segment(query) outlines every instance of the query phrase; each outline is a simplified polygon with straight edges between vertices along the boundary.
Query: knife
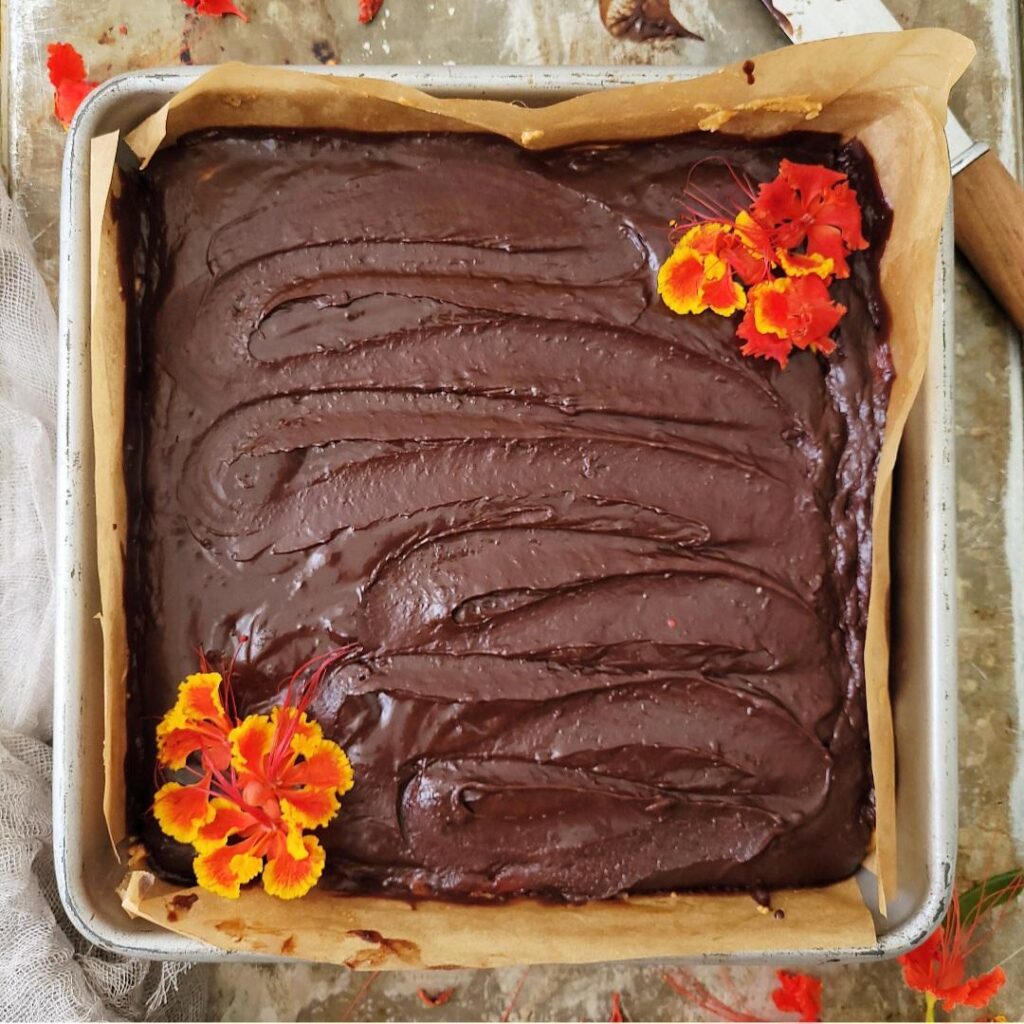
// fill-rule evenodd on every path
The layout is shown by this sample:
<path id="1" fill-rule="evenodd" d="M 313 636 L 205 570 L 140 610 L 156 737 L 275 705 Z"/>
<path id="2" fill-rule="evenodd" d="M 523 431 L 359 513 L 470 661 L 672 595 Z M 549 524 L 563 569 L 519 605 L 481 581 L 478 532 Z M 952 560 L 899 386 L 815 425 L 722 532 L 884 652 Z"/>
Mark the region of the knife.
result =
<path id="1" fill-rule="evenodd" d="M 1020 331 L 1024 331 L 1024 190 L 985 143 L 975 142 L 950 111 L 945 128 L 954 183 L 953 187 L 956 243 Z M 903 28 L 881 0 L 761 0 L 794 43 L 873 32 L 898 31 Z"/>

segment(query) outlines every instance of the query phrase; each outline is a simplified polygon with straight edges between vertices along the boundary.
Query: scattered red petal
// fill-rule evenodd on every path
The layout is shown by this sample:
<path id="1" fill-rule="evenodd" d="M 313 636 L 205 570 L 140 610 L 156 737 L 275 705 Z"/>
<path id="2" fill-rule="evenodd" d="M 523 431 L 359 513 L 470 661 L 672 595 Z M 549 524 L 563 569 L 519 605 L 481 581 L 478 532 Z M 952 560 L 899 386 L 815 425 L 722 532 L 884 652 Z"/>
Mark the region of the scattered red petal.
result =
<path id="1" fill-rule="evenodd" d="M 221 17 L 227 15 L 233 15 L 238 17 L 243 21 L 248 21 L 248 16 L 230 0 L 182 0 L 186 5 L 195 10 L 198 16 L 205 17 Z"/>
<path id="2" fill-rule="evenodd" d="M 432 995 L 422 988 L 417 989 L 417 996 L 426 1007 L 438 1007 L 447 1003 L 450 999 L 454 991 L 454 987 L 449 987 Z"/>
<path id="3" fill-rule="evenodd" d="M 55 114 L 61 124 L 67 127 L 85 96 L 95 88 L 98 83 L 86 80 L 86 71 L 82 56 L 71 44 L 63 43 L 48 44 L 48 55 L 47 65 L 50 81 L 55 90 L 54 105 Z"/>
<path id="4" fill-rule="evenodd" d="M 364 25 L 372 22 L 380 10 L 383 4 L 383 0 L 358 0 L 359 11 L 358 16 L 358 20 Z"/>
<path id="5" fill-rule="evenodd" d="M 626 1019 L 623 1014 L 621 1003 L 620 992 L 613 992 L 612 999 L 612 1006 L 610 1015 L 608 1019 L 609 1024 L 622 1024 Z"/>
<path id="6" fill-rule="evenodd" d="M 80 53 L 71 44 L 63 43 L 48 44 L 48 56 L 47 67 L 51 84 L 57 89 L 63 81 L 85 81 L 86 73 L 84 61 Z"/>
<path id="7" fill-rule="evenodd" d="M 118 26 L 118 33 L 124 36 L 128 34 L 128 25 L 123 23 Z"/>
<path id="8" fill-rule="evenodd" d="M 822 983 L 818 978 L 802 973 L 793 973 L 781 970 L 777 972 L 778 986 L 772 993 L 772 998 L 779 1011 L 798 1013 L 800 1022 L 819 1022 L 821 1018 L 821 1003 Z"/>

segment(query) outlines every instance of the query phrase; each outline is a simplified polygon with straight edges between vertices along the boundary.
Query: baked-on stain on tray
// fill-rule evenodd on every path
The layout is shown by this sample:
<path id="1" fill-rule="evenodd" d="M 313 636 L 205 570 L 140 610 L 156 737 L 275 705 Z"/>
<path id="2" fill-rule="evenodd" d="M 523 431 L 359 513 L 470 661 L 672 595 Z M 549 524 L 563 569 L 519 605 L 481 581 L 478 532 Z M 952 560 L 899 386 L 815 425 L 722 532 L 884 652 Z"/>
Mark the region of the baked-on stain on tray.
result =
<path id="1" fill-rule="evenodd" d="M 642 41 L 659 38 L 681 37 L 702 40 L 701 36 L 686 27 L 673 15 L 668 0 L 600 0 L 599 7 L 602 22 L 611 35 L 636 41 Z"/>

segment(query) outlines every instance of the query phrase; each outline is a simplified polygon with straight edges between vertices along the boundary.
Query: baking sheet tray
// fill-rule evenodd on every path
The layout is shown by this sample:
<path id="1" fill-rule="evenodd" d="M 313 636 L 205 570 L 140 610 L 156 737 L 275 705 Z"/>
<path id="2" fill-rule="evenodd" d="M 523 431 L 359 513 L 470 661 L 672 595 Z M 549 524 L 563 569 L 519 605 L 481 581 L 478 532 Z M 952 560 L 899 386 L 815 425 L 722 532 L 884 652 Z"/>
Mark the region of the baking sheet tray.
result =
<path id="1" fill-rule="evenodd" d="M 58 415 L 58 607 L 55 682 L 54 846 L 59 890 L 69 917 L 85 935 L 102 947 L 135 955 L 217 960 L 259 958 L 217 950 L 125 916 L 114 890 L 123 873 L 110 848 L 102 815 L 102 674 L 96 574 L 90 401 L 88 169 L 90 139 L 109 130 L 131 128 L 204 70 L 196 68 L 130 74 L 107 82 L 86 101 L 70 131 L 65 154 L 61 201 L 59 410 Z M 930 368 L 906 431 L 896 479 L 891 687 L 893 691 L 897 749 L 913 753 L 898 760 L 898 828 L 900 891 L 889 902 L 889 917 L 875 917 L 879 941 L 868 947 L 706 957 L 751 962 L 814 962 L 895 955 L 924 938 L 944 912 L 953 875 L 956 831 L 956 639 L 952 395 L 951 229 L 946 223 L 939 266 Z M 336 67 L 307 69 L 320 73 L 387 78 L 436 93 L 546 103 L 596 88 L 697 75 L 698 69 Z M 862 869 L 860 879 L 869 905 L 873 905 L 873 877 Z"/>

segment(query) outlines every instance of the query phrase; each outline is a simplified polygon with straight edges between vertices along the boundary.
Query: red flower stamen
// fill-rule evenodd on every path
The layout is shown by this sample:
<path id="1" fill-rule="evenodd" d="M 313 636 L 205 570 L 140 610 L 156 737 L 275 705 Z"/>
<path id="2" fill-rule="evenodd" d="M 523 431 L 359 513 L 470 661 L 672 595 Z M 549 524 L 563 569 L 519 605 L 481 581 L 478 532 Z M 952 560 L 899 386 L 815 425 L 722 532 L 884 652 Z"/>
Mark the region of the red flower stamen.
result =
<path id="1" fill-rule="evenodd" d="M 714 1020 L 738 1022 L 758 1022 L 760 1018 L 749 1013 L 730 1006 L 711 994 L 709 990 L 691 973 L 682 969 L 678 969 L 672 972 L 663 973 L 662 977 L 666 984 L 685 1000 L 705 1012 Z"/>
<path id="2" fill-rule="evenodd" d="M 616 991 L 612 995 L 612 1005 L 610 1014 L 608 1020 L 610 1024 L 624 1024 L 626 1019 L 622 1010 L 620 993 Z"/>

